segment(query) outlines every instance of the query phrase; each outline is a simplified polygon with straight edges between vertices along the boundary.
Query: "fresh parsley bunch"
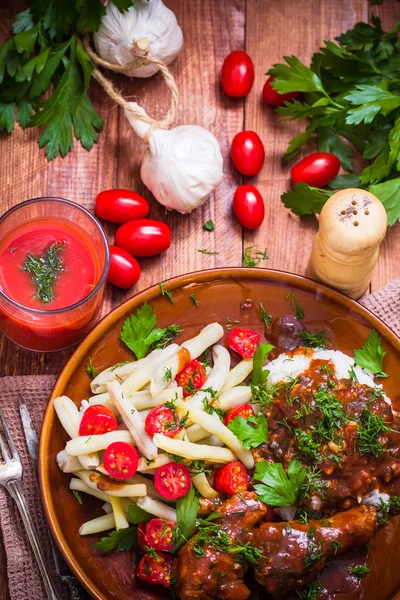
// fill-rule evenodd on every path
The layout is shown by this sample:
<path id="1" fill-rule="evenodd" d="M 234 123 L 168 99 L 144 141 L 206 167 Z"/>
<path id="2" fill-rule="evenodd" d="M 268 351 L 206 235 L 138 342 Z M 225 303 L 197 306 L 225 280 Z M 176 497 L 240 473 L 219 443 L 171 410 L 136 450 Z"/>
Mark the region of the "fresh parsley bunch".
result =
<path id="1" fill-rule="evenodd" d="M 279 93 L 298 91 L 303 92 L 303 99 L 286 103 L 276 111 L 288 120 L 308 119 L 306 130 L 291 140 L 283 159 L 284 163 L 289 162 L 312 137 L 317 137 L 319 151 L 334 153 L 340 160 L 342 167 L 351 173 L 336 177 L 329 186 L 334 190 L 349 187 L 361 187 L 367 189 L 378 197 L 386 207 L 389 224 L 394 224 L 400 217 L 400 56 L 400 20 L 390 32 L 385 32 L 378 17 L 372 17 L 371 24 L 360 22 L 352 29 L 336 38 L 339 44 L 329 41 L 313 57 L 309 68 L 296 57 L 285 57 L 286 64 L 277 64 L 267 72 L 275 78 L 273 86 Z M 283 203 L 297 215 L 318 213 L 333 191 L 317 189 L 301 183 L 282 196 Z M 359 175 L 353 174 L 353 151 L 346 141 L 356 148 L 370 163 Z"/>
<path id="2" fill-rule="evenodd" d="M 98 132 L 103 128 L 103 121 L 96 112 L 87 94 L 94 65 L 81 44 L 80 37 L 84 31 L 97 32 L 106 9 L 101 0 L 32 0 L 29 9 L 17 15 L 13 28 L 14 36 L 0 47 L 0 130 L 9 133 L 14 129 L 15 121 L 24 129 L 28 127 L 46 127 L 38 140 L 40 149 L 45 147 L 48 160 L 54 159 L 59 154 L 64 157 L 72 148 L 74 136 L 89 151 L 98 138 Z M 132 6 L 133 0 L 112 0 L 121 12 Z"/>

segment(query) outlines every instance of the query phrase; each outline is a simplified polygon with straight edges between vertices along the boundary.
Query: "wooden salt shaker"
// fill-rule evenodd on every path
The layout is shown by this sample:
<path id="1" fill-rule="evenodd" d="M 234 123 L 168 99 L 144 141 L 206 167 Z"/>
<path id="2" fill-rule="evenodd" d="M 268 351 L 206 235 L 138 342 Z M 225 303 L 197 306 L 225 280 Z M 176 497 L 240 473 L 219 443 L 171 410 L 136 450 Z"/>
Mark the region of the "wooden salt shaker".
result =
<path id="1" fill-rule="evenodd" d="M 306 273 L 310 277 L 318 280 L 356 299 L 363 295 L 368 288 L 379 253 L 379 246 L 385 235 L 387 227 L 387 215 L 384 207 L 377 197 L 362 189 L 350 188 L 335 193 L 326 203 L 321 211 L 319 223 L 319 231 L 315 239 Z"/>

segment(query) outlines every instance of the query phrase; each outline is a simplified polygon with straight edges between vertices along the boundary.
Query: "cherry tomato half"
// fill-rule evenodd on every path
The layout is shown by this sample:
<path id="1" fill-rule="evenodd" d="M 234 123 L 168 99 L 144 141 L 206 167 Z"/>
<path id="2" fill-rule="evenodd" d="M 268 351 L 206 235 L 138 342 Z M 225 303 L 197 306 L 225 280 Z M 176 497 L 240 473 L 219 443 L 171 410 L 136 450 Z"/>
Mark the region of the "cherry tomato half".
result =
<path id="1" fill-rule="evenodd" d="M 233 420 L 237 417 L 247 418 L 255 414 L 253 409 L 250 404 L 242 404 L 242 405 L 235 407 L 231 409 L 225 414 L 223 422 L 226 426 Z"/>
<path id="2" fill-rule="evenodd" d="M 168 437 L 173 437 L 182 430 L 183 427 L 179 424 L 179 419 L 177 413 L 164 405 L 160 405 L 149 412 L 146 417 L 145 422 L 145 426 L 147 433 L 151 436 L 157 433 L 161 433 Z"/>
<path id="3" fill-rule="evenodd" d="M 243 97 L 248 95 L 253 85 L 255 77 L 254 63 L 250 57 L 246 52 L 239 50 L 230 53 L 224 60 L 221 71 L 221 82 L 225 93 L 231 97 Z"/>
<path id="4" fill-rule="evenodd" d="M 231 148 L 231 158 L 237 170 L 244 175 L 249 176 L 253 176 L 258 174 L 262 168 L 265 160 L 265 152 L 263 143 L 258 134 L 253 131 L 242 131 L 235 135 L 232 141 Z"/>
<path id="5" fill-rule="evenodd" d="M 191 483 L 190 476 L 190 472 L 187 466 L 179 463 L 170 462 L 158 468 L 157 469 L 154 476 L 154 484 L 159 494 L 168 499 L 177 499 L 186 494 L 189 490 Z"/>
<path id="6" fill-rule="evenodd" d="M 173 522 L 158 518 L 153 518 L 147 523 L 141 523 L 138 528 L 138 533 L 137 537 L 138 545 L 145 551 L 147 546 L 161 552 L 171 552 L 173 545 L 173 531 L 175 527 L 175 523 Z"/>
<path id="7" fill-rule="evenodd" d="M 147 216 L 150 210 L 148 202 L 140 195 L 130 190 L 124 189 L 112 189 L 100 192 L 96 197 L 95 208 L 96 214 L 102 219 L 116 223 L 124 223 L 134 219 L 139 219 Z"/>
<path id="8" fill-rule="evenodd" d="M 79 436 L 100 435 L 112 431 L 118 430 L 118 423 L 116 418 L 110 409 L 103 405 L 97 404 L 99 405 L 92 405 L 87 408 L 83 414 L 79 429 Z"/>
<path id="9" fill-rule="evenodd" d="M 157 584 L 167 588 L 171 585 L 172 556 L 160 553 L 156 553 L 155 557 L 146 554 L 142 557 L 137 568 L 137 576 L 144 581 L 148 583 Z"/>
<path id="10" fill-rule="evenodd" d="M 169 248 L 171 240 L 170 237 L 170 228 L 166 224 L 159 221 L 147 219 L 138 219 L 126 223 L 119 228 L 116 233 L 115 240 L 116 244 L 127 251 L 134 256 L 145 257 L 157 255 L 165 251 Z"/>
<path id="11" fill-rule="evenodd" d="M 235 192 L 233 202 L 233 209 L 236 216 L 241 225 L 251 230 L 257 229 L 263 222 L 265 214 L 265 208 L 263 199 L 259 191 L 253 185 L 242 185 Z"/>
<path id="12" fill-rule="evenodd" d="M 325 152 L 316 152 L 307 156 L 294 165 L 291 171 L 291 177 L 294 184 L 302 182 L 315 187 L 323 187 L 336 177 L 340 169 L 340 162 L 336 155 Z"/>
<path id="13" fill-rule="evenodd" d="M 246 469 L 242 463 L 238 461 L 234 461 L 225 465 L 215 473 L 215 487 L 218 492 L 230 495 L 240 492 L 246 491 L 248 489 L 250 482 Z"/>
<path id="14" fill-rule="evenodd" d="M 207 378 L 206 371 L 200 362 L 194 359 L 190 361 L 184 369 L 178 373 L 175 379 L 179 387 L 183 387 L 183 396 L 188 397 L 203 386 Z"/>
<path id="15" fill-rule="evenodd" d="M 256 349 L 261 338 L 261 335 L 252 330 L 243 328 L 236 328 L 229 333 L 228 340 L 229 347 L 237 353 L 243 358 L 249 358 L 253 356 Z"/>
<path id="16" fill-rule="evenodd" d="M 275 106 L 283 106 L 286 100 L 288 102 L 300 96 L 300 92 L 296 91 L 282 94 L 276 91 L 271 85 L 274 79 L 271 75 L 265 83 L 263 88 L 262 95 L 265 102 L 270 105 Z"/>
<path id="17" fill-rule="evenodd" d="M 107 277 L 107 281 L 118 287 L 125 289 L 131 288 L 132 286 L 136 284 L 140 276 L 140 267 L 136 259 L 124 249 L 112 245 L 110 248 L 110 264 Z"/>
<path id="18" fill-rule="evenodd" d="M 136 473 L 138 465 L 138 454 L 134 447 L 125 442 L 114 442 L 108 446 L 104 454 L 104 468 L 111 476 L 117 479 L 128 479 Z"/>

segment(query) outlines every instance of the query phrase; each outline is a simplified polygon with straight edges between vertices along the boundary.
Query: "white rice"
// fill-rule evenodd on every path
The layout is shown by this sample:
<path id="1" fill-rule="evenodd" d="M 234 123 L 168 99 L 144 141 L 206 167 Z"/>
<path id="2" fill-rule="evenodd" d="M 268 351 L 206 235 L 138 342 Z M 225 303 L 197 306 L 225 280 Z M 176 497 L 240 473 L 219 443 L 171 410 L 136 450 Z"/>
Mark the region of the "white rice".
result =
<path id="1" fill-rule="evenodd" d="M 268 383 L 270 385 L 292 378 L 296 378 L 303 372 L 309 368 L 311 361 L 315 359 L 329 360 L 334 364 L 336 375 L 338 379 L 349 379 L 349 368 L 352 366 L 359 383 L 367 385 L 371 387 L 382 387 L 374 384 L 373 375 L 370 371 L 363 369 L 356 365 L 354 359 L 340 351 L 335 350 L 313 349 L 307 348 L 307 355 L 303 354 L 282 354 L 268 364 L 263 368 L 269 370 Z"/>

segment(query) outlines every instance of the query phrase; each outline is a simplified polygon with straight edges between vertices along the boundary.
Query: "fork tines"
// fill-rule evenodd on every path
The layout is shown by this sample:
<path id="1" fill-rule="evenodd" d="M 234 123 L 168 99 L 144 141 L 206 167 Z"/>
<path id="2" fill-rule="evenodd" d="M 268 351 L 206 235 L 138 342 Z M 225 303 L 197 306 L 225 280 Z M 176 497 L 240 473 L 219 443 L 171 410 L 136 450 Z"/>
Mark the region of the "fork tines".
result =
<path id="1" fill-rule="evenodd" d="M 1 427 L 5 435 L 8 445 L 8 449 L 0 430 L 0 451 L 4 462 L 8 462 L 12 459 L 9 454 L 10 449 L 13 459 L 19 460 L 19 455 L 13 440 L 9 429 L 2 412 L 0 408 L 0 419 Z"/>

